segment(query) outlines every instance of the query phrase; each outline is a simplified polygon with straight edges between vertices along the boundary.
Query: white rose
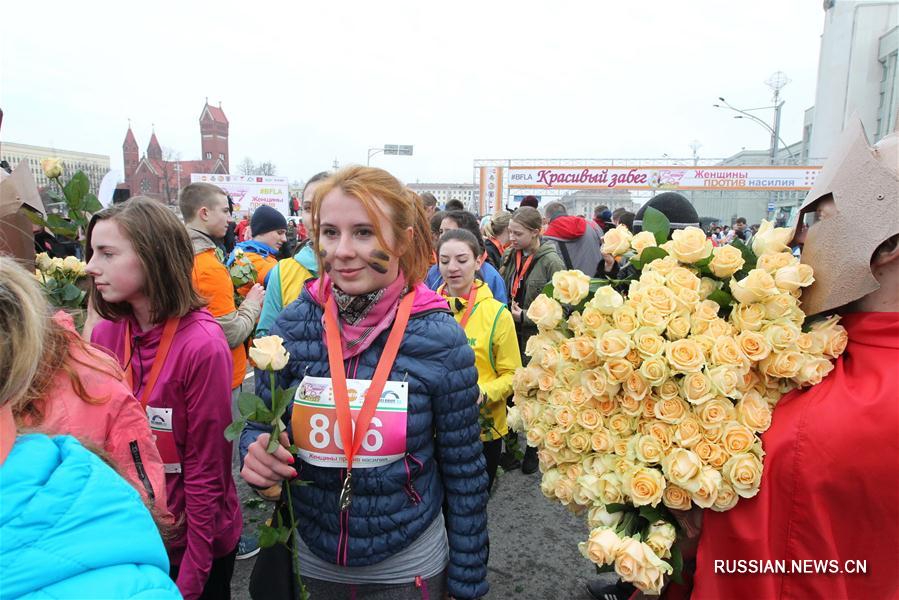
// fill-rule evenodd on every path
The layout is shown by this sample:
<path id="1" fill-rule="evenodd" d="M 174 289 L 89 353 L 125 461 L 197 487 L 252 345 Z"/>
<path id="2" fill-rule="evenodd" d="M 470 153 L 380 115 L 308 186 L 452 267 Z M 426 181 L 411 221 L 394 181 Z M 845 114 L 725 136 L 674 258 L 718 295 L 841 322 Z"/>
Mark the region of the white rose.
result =
<path id="1" fill-rule="evenodd" d="M 252 345 L 249 350 L 249 355 L 257 369 L 264 370 L 279 371 L 285 367 L 289 360 L 289 355 L 283 346 L 283 338 L 274 335 L 259 338 L 255 338 Z"/>

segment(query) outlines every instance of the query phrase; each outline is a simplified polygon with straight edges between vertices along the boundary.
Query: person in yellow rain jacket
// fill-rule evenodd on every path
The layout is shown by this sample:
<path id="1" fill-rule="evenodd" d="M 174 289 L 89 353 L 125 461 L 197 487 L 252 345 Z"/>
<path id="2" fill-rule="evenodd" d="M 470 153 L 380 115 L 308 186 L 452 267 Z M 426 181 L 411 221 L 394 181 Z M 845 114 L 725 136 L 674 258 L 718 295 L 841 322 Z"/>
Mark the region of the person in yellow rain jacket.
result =
<path id="1" fill-rule="evenodd" d="M 439 289 L 439 293 L 447 297 L 451 310 L 462 327 L 475 354 L 475 364 L 478 371 L 478 382 L 481 392 L 481 434 L 489 479 L 489 489 L 492 489 L 502 450 L 503 437 L 508 433 L 506 400 L 512 394 L 512 381 L 515 370 L 522 366 L 513 318 L 507 307 L 495 299 L 489 287 L 476 277 L 483 251 L 474 235 L 463 229 L 445 231 L 438 241 L 437 250 L 439 269 L 445 283 Z"/>

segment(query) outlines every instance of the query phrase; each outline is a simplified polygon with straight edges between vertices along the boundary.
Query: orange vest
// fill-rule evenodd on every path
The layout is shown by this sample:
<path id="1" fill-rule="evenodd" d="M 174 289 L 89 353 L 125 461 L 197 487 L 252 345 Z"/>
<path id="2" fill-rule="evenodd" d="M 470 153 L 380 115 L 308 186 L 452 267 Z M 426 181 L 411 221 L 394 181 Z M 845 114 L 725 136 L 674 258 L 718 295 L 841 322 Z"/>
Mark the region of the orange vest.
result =
<path id="1" fill-rule="evenodd" d="M 257 279 L 255 282 L 265 286 L 265 278 L 278 262 L 276 256 L 273 255 L 266 257 L 254 252 L 245 252 L 244 256 L 253 264 L 257 272 Z M 240 295 L 245 297 L 249 292 L 253 284 L 252 283 L 244 285 L 237 290 Z"/>
<path id="2" fill-rule="evenodd" d="M 237 310 L 234 299 L 234 290 L 228 270 L 217 258 L 214 249 L 209 249 L 195 255 L 192 277 L 195 289 L 208 303 L 207 308 L 214 317 L 220 317 L 233 312 Z M 246 371 L 247 361 L 246 349 L 242 343 L 231 349 L 233 362 L 232 389 L 241 385 Z"/>

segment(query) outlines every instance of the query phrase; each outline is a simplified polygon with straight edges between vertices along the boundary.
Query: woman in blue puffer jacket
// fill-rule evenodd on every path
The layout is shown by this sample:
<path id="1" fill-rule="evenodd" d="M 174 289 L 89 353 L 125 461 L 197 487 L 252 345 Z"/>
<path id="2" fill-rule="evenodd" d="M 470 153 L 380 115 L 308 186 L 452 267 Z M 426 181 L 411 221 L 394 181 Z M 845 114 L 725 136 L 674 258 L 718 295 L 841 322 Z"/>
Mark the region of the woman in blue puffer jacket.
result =
<path id="1" fill-rule="evenodd" d="M 316 193 L 313 211 L 313 235 L 323 278 L 307 282 L 299 299 L 284 310 L 270 332 L 282 337 L 291 362 L 277 374 L 279 387 L 299 386 L 289 417 L 297 456 L 293 457 L 286 434 L 274 455 L 265 452 L 270 434 L 259 424 L 249 424 L 242 433 L 243 478 L 254 486 L 267 487 L 296 476 L 310 485 L 291 487 L 302 575 L 312 598 L 441 598 L 474 599 L 486 595 L 487 530 L 486 525 L 487 479 L 479 434 L 477 373 L 472 351 L 444 301 L 421 283 L 431 256 L 428 227 L 420 199 L 385 171 L 366 167 L 349 167 L 322 183 Z M 269 402 L 269 377 L 256 375 L 257 393 Z"/>

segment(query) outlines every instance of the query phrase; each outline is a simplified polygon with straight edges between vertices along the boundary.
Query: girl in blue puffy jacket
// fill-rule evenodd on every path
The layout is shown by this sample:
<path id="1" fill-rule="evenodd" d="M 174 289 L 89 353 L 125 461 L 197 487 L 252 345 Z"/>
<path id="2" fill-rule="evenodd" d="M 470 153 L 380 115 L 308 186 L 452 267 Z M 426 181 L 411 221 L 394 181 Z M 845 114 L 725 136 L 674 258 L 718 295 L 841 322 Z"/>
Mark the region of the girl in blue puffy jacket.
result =
<path id="1" fill-rule="evenodd" d="M 486 594 L 487 529 L 486 524 L 487 478 L 479 433 L 477 372 L 472 351 L 443 299 L 422 284 L 431 254 L 429 231 L 421 200 L 384 170 L 350 166 L 319 185 L 313 205 L 313 239 L 323 277 L 306 283 L 299 299 L 282 312 L 269 333 L 282 337 L 291 362 L 276 377 L 279 388 L 298 387 L 289 415 L 292 440 L 283 434 L 282 445 L 273 455 L 265 452 L 270 433 L 259 424 L 249 424 L 242 433 L 243 476 L 250 485 L 267 487 L 295 477 L 308 485 L 291 487 L 297 529 L 296 544 L 304 581 L 312 598 L 480 598 Z M 257 393 L 270 402 L 269 377 L 256 376 Z M 292 442 L 298 450 L 295 456 L 287 449 Z"/>

